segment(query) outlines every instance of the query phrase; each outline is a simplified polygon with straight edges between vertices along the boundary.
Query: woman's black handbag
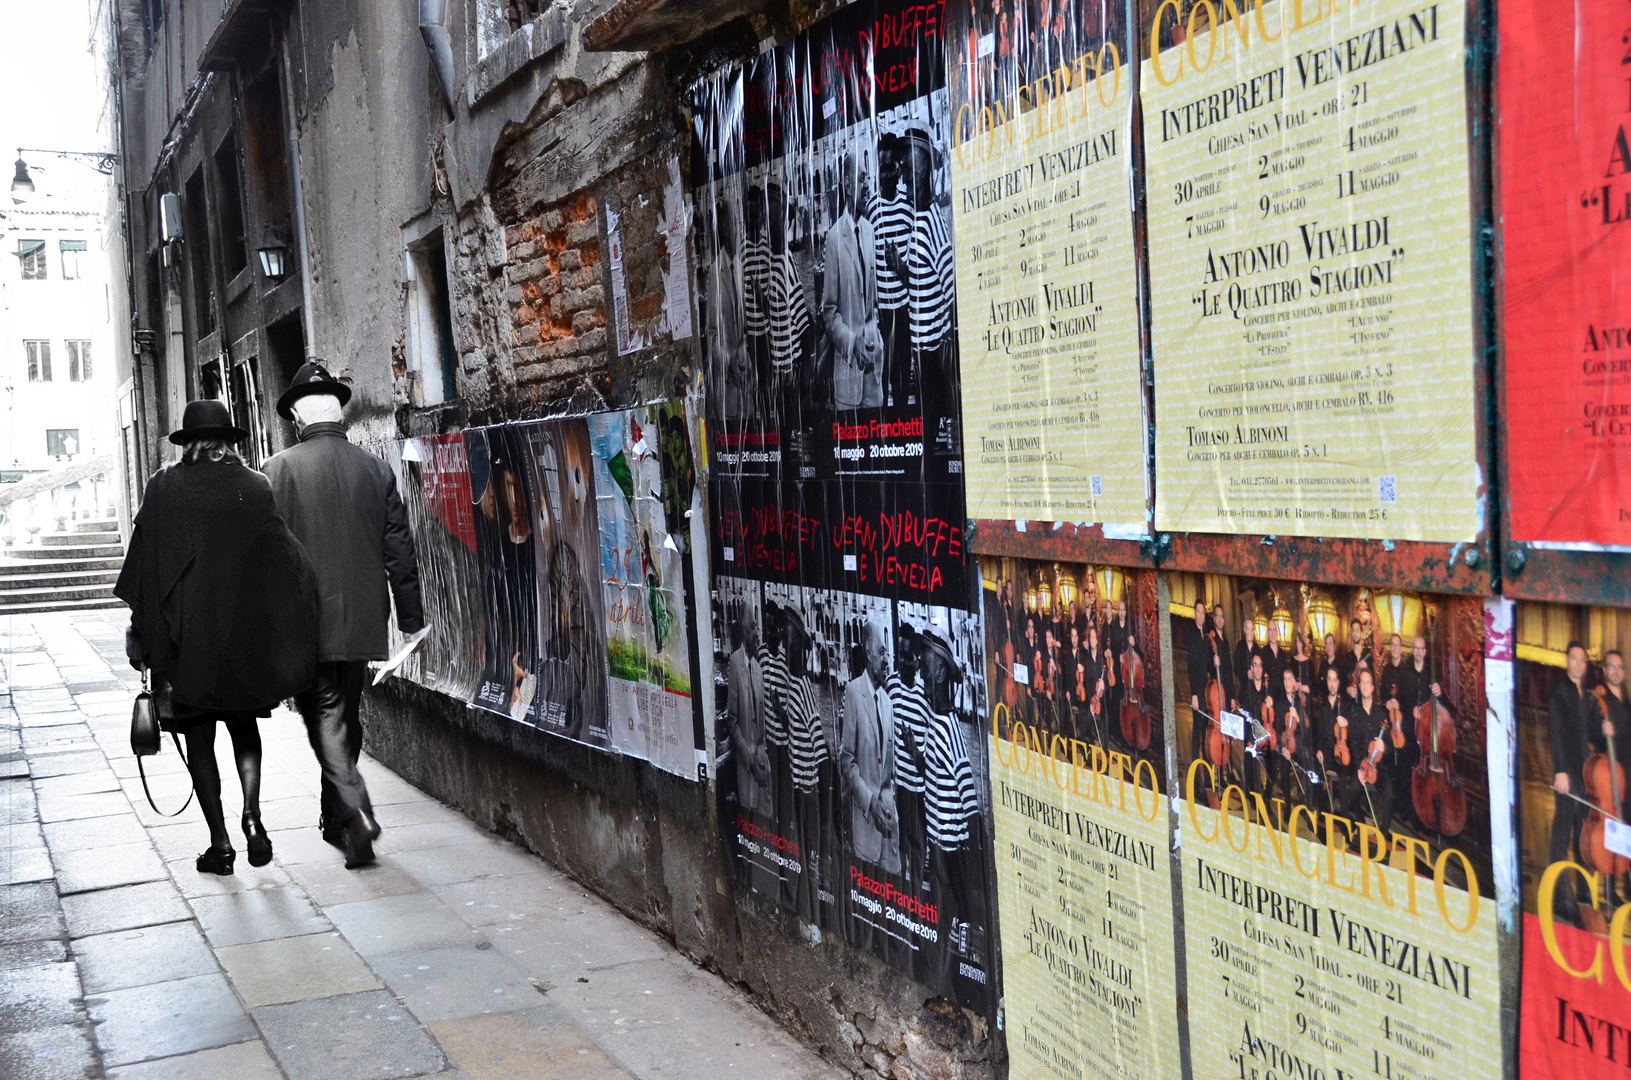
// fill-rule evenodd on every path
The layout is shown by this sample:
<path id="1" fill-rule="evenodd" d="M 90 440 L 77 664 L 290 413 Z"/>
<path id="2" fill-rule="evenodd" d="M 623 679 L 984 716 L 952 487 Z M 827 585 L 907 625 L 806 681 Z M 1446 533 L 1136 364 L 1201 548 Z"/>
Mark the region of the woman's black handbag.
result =
<path id="1" fill-rule="evenodd" d="M 179 816 L 191 804 L 192 792 L 182 807 L 173 813 L 167 814 L 159 810 L 149 790 L 142 761 L 143 757 L 157 754 L 162 746 L 160 719 L 172 716 L 172 705 L 167 684 L 161 683 L 156 693 L 151 689 L 148 670 L 143 666 L 143 689 L 134 700 L 130 734 L 131 747 L 136 759 L 147 799 L 154 812 L 166 817 Z M 185 766 L 186 759 L 177 736 L 172 731 L 172 737 Z"/>

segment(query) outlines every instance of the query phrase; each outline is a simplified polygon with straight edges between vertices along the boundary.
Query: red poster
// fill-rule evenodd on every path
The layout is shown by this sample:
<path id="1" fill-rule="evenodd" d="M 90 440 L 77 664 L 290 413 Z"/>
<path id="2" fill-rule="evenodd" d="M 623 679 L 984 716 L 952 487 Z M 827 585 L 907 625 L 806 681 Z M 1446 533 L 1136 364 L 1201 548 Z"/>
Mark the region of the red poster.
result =
<path id="1" fill-rule="evenodd" d="M 1623 301 L 1631 281 L 1631 83 L 1625 62 L 1631 4 L 1508 0 L 1500 12 L 1500 171 L 1506 361 L 1505 431 L 1509 447 L 1509 506 L 1513 539 L 1569 545 L 1631 545 L 1631 339 Z"/>
<path id="2" fill-rule="evenodd" d="M 1624 949 L 1617 935 L 1599 935 L 1526 912 L 1524 919 L 1523 945 L 1522 1028 L 1520 1040 L 1520 1075 L 1527 1080 L 1588 1080 L 1624 1076 L 1631 1063 L 1631 1030 L 1626 1027 L 1627 994 L 1612 951 Z M 1626 964 L 1622 950 L 1619 966 Z"/>

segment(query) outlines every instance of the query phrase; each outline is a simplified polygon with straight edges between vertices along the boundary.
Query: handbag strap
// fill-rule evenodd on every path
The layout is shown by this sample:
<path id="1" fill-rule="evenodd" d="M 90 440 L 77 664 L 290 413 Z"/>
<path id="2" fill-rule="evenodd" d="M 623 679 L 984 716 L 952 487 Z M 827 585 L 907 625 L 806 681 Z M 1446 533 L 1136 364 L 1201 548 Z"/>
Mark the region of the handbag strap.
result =
<path id="1" fill-rule="evenodd" d="M 155 813 L 167 818 L 176 817 L 185 811 L 191 803 L 196 791 L 190 790 L 186 801 L 183 806 L 173 813 L 165 813 L 158 808 L 151 794 L 145 774 L 142 757 L 138 755 L 136 759 L 138 763 L 138 768 L 146 798 Z M 182 749 L 178 735 L 172 730 L 172 739 L 184 765 L 188 767 L 190 774 L 190 766 Z"/>

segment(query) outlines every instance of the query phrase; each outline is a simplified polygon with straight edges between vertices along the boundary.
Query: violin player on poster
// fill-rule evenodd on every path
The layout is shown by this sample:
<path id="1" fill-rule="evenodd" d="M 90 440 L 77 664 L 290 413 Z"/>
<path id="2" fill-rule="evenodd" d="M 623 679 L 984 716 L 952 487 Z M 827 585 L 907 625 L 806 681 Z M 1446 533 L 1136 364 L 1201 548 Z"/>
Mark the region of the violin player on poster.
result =
<path id="1" fill-rule="evenodd" d="M 1605 656 L 1605 676 L 1608 672 L 1610 655 L 1617 661 L 1618 692 L 1607 691 L 1601 701 L 1586 684 L 1589 661 L 1584 644 L 1574 639 L 1566 645 L 1565 679 L 1559 681 L 1549 696 L 1548 705 L 1554 796 L 1554 803 L 1547 857 L 1548 864 L 1571 860 L 1578 851 L 1582 827 L 1589 813 L 1584 768 L 1588 758 L 1607 749 L 1609 739 L 1614 740 L 1617 755 L 1625 744 L 1621 728 L 1603 714 L 1605 703 L 1611 715 L 1625 716 L 1623 658 L 1616 652 Z M 1566 877 L 1555 895 L 1555 914 L 1574 924 L 1579 925 L 1578 903 L 1572 877 Z M 1613 879 L 1607 883 L 1612 907 Z"/>

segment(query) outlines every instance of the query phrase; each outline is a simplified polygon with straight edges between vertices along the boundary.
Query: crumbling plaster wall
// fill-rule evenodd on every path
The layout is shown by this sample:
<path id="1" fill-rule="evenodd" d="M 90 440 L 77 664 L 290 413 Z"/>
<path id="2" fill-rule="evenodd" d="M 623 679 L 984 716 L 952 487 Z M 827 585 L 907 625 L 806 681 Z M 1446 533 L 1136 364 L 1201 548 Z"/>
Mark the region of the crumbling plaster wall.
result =
<path id="1" fill-rule="evenodd" d="M 370 3 L 365 0 L 328 0 L 322 5 L 302 5 L 296 24 L 302 79 L 297 76 L 297 118 L 301 132 L 300 154 L 309 247 L 313 351 L 354 386 L 351 424 L 359 440 L 374 444 L 397 436 L 396 408 L 401 392 L 396 383 L 404 339 L 401 226 L 425 207 L 435 182 L 431 148 L 431 119 L 441 107 L 412 5 Z"/>

